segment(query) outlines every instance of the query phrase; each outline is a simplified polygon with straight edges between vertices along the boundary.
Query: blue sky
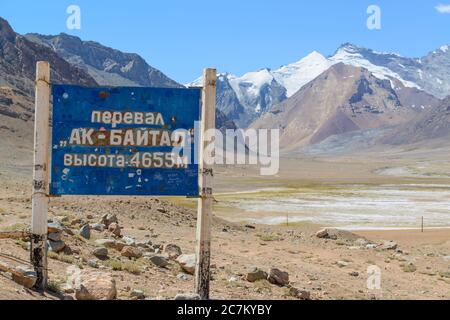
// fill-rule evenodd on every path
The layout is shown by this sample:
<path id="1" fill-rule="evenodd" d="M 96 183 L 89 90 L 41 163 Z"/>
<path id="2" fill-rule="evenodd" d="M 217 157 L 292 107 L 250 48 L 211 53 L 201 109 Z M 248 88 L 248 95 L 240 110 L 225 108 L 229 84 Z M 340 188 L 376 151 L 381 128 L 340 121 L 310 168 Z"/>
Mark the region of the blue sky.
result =
<path id="1" fill-rule="evenodd" d="M 0 4 L 0 16 L 7 19 L 18 33 L 34 32 L 49 34 L 64 32 L 78 36 L 85 40 L 94 40 L 122 51 L 139 53 L 152 65 L 158 68 L 175 80 L 184 83 L 192 80 L 199 76 L 204 67 L 213 67 L 238 75 L 265 67 L 274 68 L 296 61 L 314 50 L 327 55 L 332 54 L 341 43 L 350 42 L 380 51 L 392 51 L 408 56 L 419 57 L 445 44 L 450 44 L 450 5 L 450 0 L 435 1 L 431 0 L 345 0 L 340 1 L 332 0 L 224 0 L 220 1 L 208 0 L 149 0 L 108 1 L 104 0 L 41 0 L 37 1 L 21 0 L 8 1 L 2 0 Z M 67 7 L 73 3 L 81 7 L 81 30 L 70 30 L 66 29 Z M 381 8 L 382 30 L 369 30 L 366 26 L 368 5 L 376 4 Z M 442 4 L 441 11 L 446 13 L 440 13 L 435 7 Z"/>

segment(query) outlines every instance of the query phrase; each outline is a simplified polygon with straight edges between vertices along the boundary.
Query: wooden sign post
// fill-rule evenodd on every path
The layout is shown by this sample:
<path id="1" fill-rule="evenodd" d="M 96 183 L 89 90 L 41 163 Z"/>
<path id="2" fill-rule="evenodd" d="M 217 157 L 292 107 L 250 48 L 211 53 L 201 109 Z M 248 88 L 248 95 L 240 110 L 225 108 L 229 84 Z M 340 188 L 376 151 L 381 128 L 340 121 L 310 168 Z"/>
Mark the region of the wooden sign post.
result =
<path id="1" fill-rule="evenodd" d="M 31 249 L 31 261 L 37 274 L 36 288 L 40 290 L 45 290 L 47 283 L 47 223 L 48 201 L 49 144 L 50 93 L 50 69 L 49 62 L 37 62 L 35 94 L 35 118 L 34 141 L 34 156 L 33 179 L 32 208 Z"/>
<path id="2" fill-rule="evenodd" d="M 200 173 L 199 179 L 200 197 L 198 201 L 196 250 L 195 292 L 204 300 L 209 299 L 210 270 L 211 238 L 212 207 L 213 203 L 213 165 L 204 160 L 208 155 L 206 154 L 207 150 L 213 150 L 211 143 L 206 141 L 205 136 L 206 131 L 210 129 L 215 129 L 215 111 L 216 89 L 216 69 L 204 69 L 204 84 L 202 94 L 202 117 L 200 139 L 199 169 Z"/>
<path id="3" fill-rule="evenodd" d="M 31 261 L 37 274 L 36 289 L 45 290 L 47 285 L 47 216 L 49 195 L 93 195 L 194 196 L 200 195 L 198 204 L 195 285 L 196 292 L 203 299 L 209 299 L 211 230 L 213 194 L 214 135 L 207 131 L 215 129 L 216 69 L 204 69 L 204 85 L 202 91 L 198 88 L 133 88 L 129 87 L 117 88 L 92 88 L 64 85 L 50 85 L 50 67 L 48 62 L 37 62 L 36 75 L 34 153 L 31 242 Z M 105 125 L 110 131 L 113 127 L 126 133 L 129 125 L 143 125 L 144 118 L 149 128 L 158 125 L 164 127 L 164 120 L 171 121 L 172 130 L 191 128 L 200 119 L 199 108 L 200 94 L 202 99 L 200 143 L 198 162 L 184 166 L 174 166 L 174 161 L 159 161 L 172 152 L 172 146 L 163 144 L 154 146 L 142 141 L 135 145 L 138 151 L 132 154 L 108 138 L 112 137 L 103 133 Z M 50 87 L 52 87 L 53 101 L 52 169 L 49 165 L 50 139 L 49 135 L 50 101 Z M 90 129 L 97 139 L 76 139 L 80 134 L 80 126 Z M 112 148 L 112 163 L 105 162 L 103 148 Z M 148 100 L 145 104 L 139 97 L 152 95 L 157 103 Z M 103 139 L 96 149 L 92 148 L 99 139 Z M 170 174 L 171 184 L 164 183 Z M 84 156 L 89 156 L 90 162 L 83 161 Z M 123 111 L 125 104 L 132 111 Z M 50 169 L 52 178 L 49 187 L 49 175 Z M 110 117 L 102 117 L 103 113 L 108 113 Z M 109 104 L 109 96 L 115 104 Z M 111 123 L 111 119 L 116 119 L 118 123 Z M 91 98 L 97 96 L 102 100 Z M 148 132 L 141 128 L 142 133 Z M 153 154 L 151 148 L 157 151 Z"/>

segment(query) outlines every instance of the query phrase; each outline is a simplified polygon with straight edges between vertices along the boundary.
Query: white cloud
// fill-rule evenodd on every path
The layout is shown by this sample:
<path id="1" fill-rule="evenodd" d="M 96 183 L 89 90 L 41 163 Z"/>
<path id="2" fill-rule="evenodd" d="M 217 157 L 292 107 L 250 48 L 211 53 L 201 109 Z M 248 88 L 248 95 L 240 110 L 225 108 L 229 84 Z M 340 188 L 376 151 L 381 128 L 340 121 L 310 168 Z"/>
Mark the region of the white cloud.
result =
<path id="1" fill-rule="evenodd" d="M 441 4 L 435 7 L 435 8 L 439 13 L 446 14 L 450 14 L 450 4 Z"/>

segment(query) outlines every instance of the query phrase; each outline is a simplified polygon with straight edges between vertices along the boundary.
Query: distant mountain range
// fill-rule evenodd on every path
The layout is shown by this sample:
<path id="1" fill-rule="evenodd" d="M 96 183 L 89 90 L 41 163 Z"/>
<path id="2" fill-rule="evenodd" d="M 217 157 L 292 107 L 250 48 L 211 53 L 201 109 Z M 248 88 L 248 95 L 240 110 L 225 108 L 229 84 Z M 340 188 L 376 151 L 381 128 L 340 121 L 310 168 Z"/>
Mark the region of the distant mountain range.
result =
<path id="1" fill-rule="evenodd" d="M 110 86 L 137 86 L 160 87 L 182 87 L 180 84 L 169 78 L 160 71 L 149 65 L 143 58 L 136 54 L 126 53 L 110 48 L 104 46 L 96 42 L 88 41 L 82 41 L 80 38 L 62 33 L 55 36 L 47 36 L 36 34 L 28 34 L 24 36 L 29 40 L 49 48 L 72 65 L 73 65 L 89 74 L 99 85 Z"/>
<path id="2" fill-rule="evenodd" d="M 54 81 L 72 84 L 93 85 L 97 85 L 96 81 L 88 74 L 82 70 L 72 65 L 48 48 L 38 45 L 30 41 L 25 37 L 15 33 L 6 20 L 0 19 L 0 115 L 10 116 L 27 120 L 32 117 L 33 109 L 34 83 L 35 75 L 36 61 L 41 60 L 49 61 L 51 65 L 51 76 Z"/>
<path id="3" fill-rule="evenodd" d="M 384 144 L 408 144 L 429 139 L 450 138 L 450 119 L 449 100 L 444 98 L 450 94 L 450 46 L 444 46 L 419 59 L 403 57 L 392 53 L 381 53 L 347 43 L 338 48 L 332 56 L 326 57 L 317 52 L 313 52 L 297 62 L 283 66 L 276 70 L 263 69 L 240 76 L 220 72 L 217 81 L 217 126 L 222 129 L 239 127 L 244 128 L 278 128 L 281 132 L 281 148 L 295 151 L 315 145 L 332 149 L 341 148 L 344 140 L 362 142 L 369 139 L 365 145 Z M 35 34 L 22 35 L 15 33 L 7 21 L 0 18 L 0 130 L 16 130 L 7 122 L 8 116 L 32 124 L 35 68 L 36 60 L 50 61 L 52 82 L 96 86 L 149 86 L 178 88 L 183 86 L 151 66 L 139 55 L 122 52 L 91 41 L 84 41 L 76 37 L 65 34 L 50 36 Z M 200 78 L 186 86 L 202 86 Z"/>
<path id="4" fill-rule="evenodd" d="M 51 66 L 51 78 L 53 83 L 60 83 L 93 86 L 137 86 L 181 88 L 185 87 L 169 78 L 160 71 L 149 65 L 143 58 L 136 54 L 126 53 L 113 49 L 91 41 L 83 41 L 77 37 L 64 34 L 53 36 L 47 36 L 36 34 L 22 35 L 15 33 L 7 21 L 0 17 L 0 115 L 26 120 L 31 120 L 34 110 L 33 100 L 34 94 L 34 84 L 36 61 L 42 60 L 49 61 Z M 217 114 L 217 128 L 235 128 L 235 124 L 231 121 L 219 110 Z"/>
<path id="5" fill-rule="evenodd" d="M 381 80 L 389 80 L 393 89 L 404 88 L 413 88 L 423 91 L 440 99 L 450 95 L 450 51 L 449 46 L 444 46 L 419 59 L 403 57 L 392 53 L 381 53 L 347 43 L 336 50 L 335 54 L 327 58 L 319 53 L 314 52 L 297 62 L 286 65 L 276 70 L 265 69 L 255 72 L 250 72 L 240 77 L 225 73 L 221 74 L 218 81 L 221 83 L 217 101 L 218 107 L 241 127 L 247 127 L 272 107 L 291 97 L 304 86 L 335 65 L 339 63 L 366 69 L 375 77 Z M 416 102 L 418 108 L 425 104 L 431 104 L 426 101 Z M 198 79 L 187 85 L 198 85 L 202 79 Z"/>
<path id="6" fill-rule="evenodd" d="M 421 113 L 425 112 L 438 104 L 439 100 L 424 92 L 416 89 L 406 87 L 398 80 L 381 79 L 366 69 L 341 63 L 333 65 L 326 71 L 304 86 L 291 97 L 279 104 L 272 107 L 252 124 L 253 128 L 278 128 L 281 132 L 281 139 L 280 144 L 283 149 L 292 149 L 321 142 L 331 136 L 342 134 L 352 131 L 372 129 L 401 124 L 412 120 Z M 420 101 L 424 103 L 421 107 L 413 105 L 410 101 Z"/>

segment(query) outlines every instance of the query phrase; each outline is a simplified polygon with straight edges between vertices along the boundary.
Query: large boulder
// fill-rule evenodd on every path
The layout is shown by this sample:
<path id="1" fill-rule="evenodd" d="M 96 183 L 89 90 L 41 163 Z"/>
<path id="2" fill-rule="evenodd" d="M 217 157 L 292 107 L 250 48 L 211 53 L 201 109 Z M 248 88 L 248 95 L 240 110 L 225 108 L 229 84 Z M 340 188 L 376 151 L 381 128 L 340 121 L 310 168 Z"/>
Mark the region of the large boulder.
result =
<path id="1" fill-rule="evenodd" d="M 29 289 L 33 288 L 36 283 L 37 279 L 37 275 L 35 271 L 29 268 L 28 268 L 20 266 L 15 268 L 13 273 L 12 274 L 12 279 L 17 283 Z"/>
<path id="2" fill-rule="evenodd" d="M 116 284 L 114 279 L 111 274 L 102 272 L 94 271 L 86 271 L 82 270 L 80 275 L 79 280 L 75 287 L 75 296 L 77 300 L 112 300 L 116 298 L 117 294 Z"/>
<path id="3" fill-rule="evenodd" d="M 250 282 L 255 282 L 261 280 L 266 280 L 268 277 L 268 273 L 256 267 L 254 267 L 248 272 L 246 276 L 246 280 Z"/>
<path id="4" fill-rule="evenodd" d="M 64 241 L 53 241 L 49 240 L 47 241 L 49 250 L 56 253 L 60 253 L 61 252 L 65 249 L 66 245 Z"/>
<path id="5" fill-rule="evenodd" d="M 181 254 L 176 260 L 176 261 L 185 272 L 189 274 L 193 275 L 195 271 L 196 259 L 196 255 L 194 254 Z"/>
<path id="6" fill-rule="evenodd" d="M 268 279 L 270 283 L 281 286 L 285 286 L 289 284 L 289 274 L 276 268 L 271 268 L 269 271 Z"/>

